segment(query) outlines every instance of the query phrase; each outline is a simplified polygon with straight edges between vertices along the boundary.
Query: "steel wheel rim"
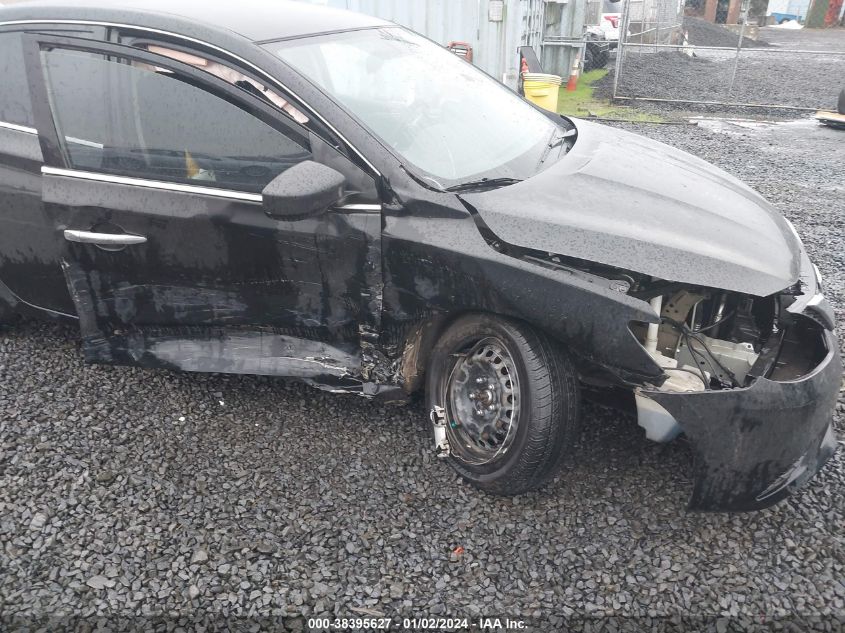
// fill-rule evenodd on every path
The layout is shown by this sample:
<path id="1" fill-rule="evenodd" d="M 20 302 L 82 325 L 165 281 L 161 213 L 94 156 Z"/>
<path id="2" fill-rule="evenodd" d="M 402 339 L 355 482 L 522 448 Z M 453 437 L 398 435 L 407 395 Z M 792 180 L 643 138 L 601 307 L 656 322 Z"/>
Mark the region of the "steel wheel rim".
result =
<path id="1" fill-rule="evenodd" d="M 445 393 L 447 424 L 447 433 L 452 455 L 462 462 L 473 465 L 487 464 L 505 454 L 513 442 L 519 425 L 520 399 L 519 381 L 514 360 L 506 345 L 497 337 L 488 337 L 477 342 L 467 351 L 454 356 L 455 362 L 446 380 Z"/>

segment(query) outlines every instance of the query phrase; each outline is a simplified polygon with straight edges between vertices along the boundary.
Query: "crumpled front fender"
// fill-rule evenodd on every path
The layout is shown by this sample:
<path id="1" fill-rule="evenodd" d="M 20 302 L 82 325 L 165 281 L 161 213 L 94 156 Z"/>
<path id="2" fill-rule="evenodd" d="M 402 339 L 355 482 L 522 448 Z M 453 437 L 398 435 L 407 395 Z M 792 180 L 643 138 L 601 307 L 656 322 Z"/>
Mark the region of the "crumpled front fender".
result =
<path id="1" fill-rule="evenodd" d="M 675 393 L 645 390 L 642 394 L 652 399 L 674 416 L 693 446 L 696 456 L 694 489 L 689 504 L 691 510 L 714 511 L 750 511 L 767 507 L 781 500 L 815 475 L 835 452 L 836 442 L 832 427 L 832 413 L 842 381 L 842 364 L 833 332 L 825 331 L 824 336 L 828 352 L 820 364 L 808 374 L 794 380 L 783 382 L 759 378 L 750 387 L 715 391 Z"/>

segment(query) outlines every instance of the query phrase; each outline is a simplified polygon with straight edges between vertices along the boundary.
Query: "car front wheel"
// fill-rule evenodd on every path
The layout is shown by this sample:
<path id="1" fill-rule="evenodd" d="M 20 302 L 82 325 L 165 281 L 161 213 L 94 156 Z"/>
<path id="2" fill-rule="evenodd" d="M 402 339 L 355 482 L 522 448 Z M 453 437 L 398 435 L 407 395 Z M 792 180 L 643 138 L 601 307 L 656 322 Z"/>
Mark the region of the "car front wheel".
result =
<path id="1" fill-rule="evenodd" d="M 579 427 L 580 398 L 576 371 L 568 355 L 559 345 L 525 324 L 488 315 L 467 315 L 454 322 L 441 337 L 432 351 L 427 374 L 427 402 L 429 410 L 442 410 L 449 447 L 448 461 L 461 476 L 479 488 L 494 494 L 513 495 L 536 489 L 551 480 L 560 470 L 564 457 L 576 440 Z"/>

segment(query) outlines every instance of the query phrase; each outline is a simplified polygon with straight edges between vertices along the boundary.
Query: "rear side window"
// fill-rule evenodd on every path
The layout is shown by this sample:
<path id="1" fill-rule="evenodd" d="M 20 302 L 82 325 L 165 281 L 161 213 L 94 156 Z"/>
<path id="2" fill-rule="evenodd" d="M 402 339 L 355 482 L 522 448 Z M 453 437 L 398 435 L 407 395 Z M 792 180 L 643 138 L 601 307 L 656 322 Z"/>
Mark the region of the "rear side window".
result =
<path id="1" fill-rule="evenodd" d="M 21 33 L 0 33 L 0 122 L 10 123 L 30 127 L 35 127 L 32 113 L 27 77 L 24 66 L 22 42 Z"/>
<path id="2" fill-rule="evenodd" d="M 306 140 L 283 134 L 232 103 L 193 83 L 191 79 L 162 68 L 127 59 L 53 48 L 42 53 L 50 100 L 66 159 L 72 168 L 120 175 L 255 192 L 259 192 L 277 175 L 293 165 L 312 158 Z"/>

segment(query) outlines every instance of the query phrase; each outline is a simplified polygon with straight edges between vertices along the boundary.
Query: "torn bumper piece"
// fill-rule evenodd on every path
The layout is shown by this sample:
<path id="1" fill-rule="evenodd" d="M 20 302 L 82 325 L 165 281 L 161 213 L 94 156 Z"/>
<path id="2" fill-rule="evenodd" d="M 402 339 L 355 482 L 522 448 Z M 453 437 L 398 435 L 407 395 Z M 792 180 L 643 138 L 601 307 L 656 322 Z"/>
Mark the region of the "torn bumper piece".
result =
<path id="1" fill-rule="evenodd" d="M 642 391 L 643 395 L 652 399 L 676 419 L 693 446 L 696 456 L 693 491 L 688 509 L 704 511 L 752 511 L 773 505 L 810 480 L 836 451 L 836 441 L 832 425 L 832 414 L 841 384 L 842 366 L 835 337 L 831 331 L 823 331 L 827 352 L 821 363 L 809 373 L 797 379 L 781 382 L 759 377 L 750 387 L 716 391 L 690 392 L 670 392 Z"/>

